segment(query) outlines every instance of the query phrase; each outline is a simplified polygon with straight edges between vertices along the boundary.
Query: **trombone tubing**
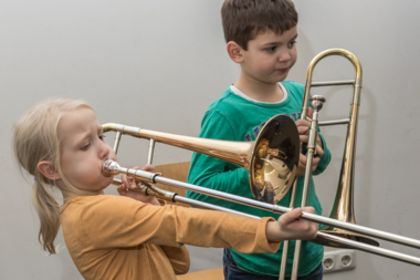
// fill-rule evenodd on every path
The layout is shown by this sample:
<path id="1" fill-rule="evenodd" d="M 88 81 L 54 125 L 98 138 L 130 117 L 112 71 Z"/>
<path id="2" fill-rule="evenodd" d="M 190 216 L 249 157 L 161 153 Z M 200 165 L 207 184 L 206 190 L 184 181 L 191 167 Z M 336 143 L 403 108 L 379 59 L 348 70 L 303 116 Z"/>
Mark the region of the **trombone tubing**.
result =
<path id="1" fill-rule="evenodd" d="M 291 208 L 278 205 L 274 205 L 267 203 L 235 195 L 195 185 L 164 177 L 159 174 L 142 170 L 122 167 L 116 162 L 108 159 L 104 164 L 103 173 L 108 176 L 120 174 L 126 174 L 134 177 L 142 181 L 150 183 L 160 183 L 178 187 L 217 198 L 257 208 L 279 214 L 283 214 L 291 211 Z M 322 224 L 329 225 L 367 235 L 416 248 L 420 248 L 420 240 L 394 234 L 350 223 L 344 222 L 338 220 L 306 212 L 303 213 L 301 218 Z M 354 248 L 363 251 L 420 266 L 420 258 L 359 242 L 318 231 L 317 235 Z M 232 211 L 231 209 L 224 209 L 221 207 L 217 210 Z M 242 212 L 237 212 L 242 215 Z"/>
<path id="2" fill-rule="evenodd" d="M 134 192 L 139 192 L 145 195 L 152 196 L 163 199 L 168 201 L 175 202 L 185 203 L 190 205 L 209 209 L 222 211 L 227 212 L 233 214 L 254 218 L 260 219 L 260 217 L 231 209 L 216 205 L 184 197 L 175 192 L 174 192 L 159 188 L 154 185 L 142 184 L 142 186 L 135 189 Z M 113 178 L 112 184 L 119 186 L 122 182 L 122 180 L 118 178 Z"/>

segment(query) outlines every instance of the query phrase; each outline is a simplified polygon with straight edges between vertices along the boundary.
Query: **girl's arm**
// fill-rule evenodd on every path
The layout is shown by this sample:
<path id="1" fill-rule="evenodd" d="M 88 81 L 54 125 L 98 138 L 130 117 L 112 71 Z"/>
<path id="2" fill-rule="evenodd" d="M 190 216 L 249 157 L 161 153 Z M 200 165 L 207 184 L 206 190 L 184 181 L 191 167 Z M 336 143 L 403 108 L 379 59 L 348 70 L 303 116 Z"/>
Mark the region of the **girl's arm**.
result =
<path id="1" fill-rule="evenodd" d="M 161 246 L 162 250 L 164 251 L 168 258 L 176 274 L 184 274 L 188 272 L 190 266 L 190 262 L 189 253 L 185 245 L 182 245 L 178 247 L 168 246 Z"/>
<path id="2" fill-rule="evenodd" d="M 114 248 L 132 248 L 147 243 L 163 246 L 177 247 L 181 244 L 187 244 L 204 247 L 227 248 L 233 248 L 244 253 L 275 252 L 278 248 L 280 240 L 289 239 L 311 239 L 316 235 L 317 227 L 315 223 L 300 219 L 302 210 L 297 209 L 283 215 L 276 221 L 271 218 L 255 219 L 218 211 L 198 209 L 172 205 L 158 206 L 143 203 L 126 197 L 107 195 L 102 195 L 84 199 L 87 203 L 83 206 L 74 206 L 80 213 L 75 212 L 74 215 L 78 217 L 77 226 L 81 228 L 78 232 L 83 233 L 83 240 L 91 250 Z M 305 208 L 305 211 L 314 211 L 310 208 Z"/>

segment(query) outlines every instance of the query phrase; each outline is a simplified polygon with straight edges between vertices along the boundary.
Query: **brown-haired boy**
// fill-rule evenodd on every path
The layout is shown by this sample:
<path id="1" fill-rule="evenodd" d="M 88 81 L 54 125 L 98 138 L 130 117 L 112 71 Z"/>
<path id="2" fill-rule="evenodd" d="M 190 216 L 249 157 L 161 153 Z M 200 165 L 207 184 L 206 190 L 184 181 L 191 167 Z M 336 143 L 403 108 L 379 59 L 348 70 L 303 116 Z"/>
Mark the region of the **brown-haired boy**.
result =
<path id="1" fill-rule="evenodd" d="M 285 80 L 297 57 L 296 45 L 298 16 L 293 3 L 288 0 L 224 0 L 221 12 L 227 51 L 231 60 L 239 65 L 241 70 L 239 79 L 227 88 L 223 96 L 211 104 L 202 120 L 200 137 L 239 141 L 250 141 L 254 140 L 263 124 L 272 116 L 278 114 L 285 114 L 294 119 L 298 128 L 301 142 L 306 143 L 309 121 L 299 119 L 302 106 L 304 88 L 302 84 Z M 248 171 L 233 164 L 201 154 L 195 153 L 192 158 L 188 181 L 195 184 L 232 193 L 246 197 L 252 197 L 248 177 Z M 266 254 L 244 254 L 232 249 L 226 249 L 224 255 L 224 270 L 226 279 L 278 279 L 282 248 L 278 252 Z M 300 279 L 322 279 L 322 271 L 323 247 L 313 242 L 303 242 L 302 246 L 299 273 Z M 331 157 L 330 153 L 322 136 L 317 139 L 316 156 L 313 162 L 314 175 L 322 172 L 327 166 Z M 258 210 L 194 193 L 188 193 L 189 197 L 260 216 L 265 216 L 269 213 Z M 313 206 L 319 215 L 322 211 L 320 203 L 315 192 L 314 182 L 310 182 L 307 204 Z M 294 248 L 294 241 L 289 247 L 286 275 L 290 275 Z M 298 177 L 296 205 L 300 205 L 302 193 L 303 177 Z M 298 170 L 299 175 L 303 175 L 307 156 L 300 154 Z M 289 206 L 290 193 L 278 202 L 281 205 Z"/>

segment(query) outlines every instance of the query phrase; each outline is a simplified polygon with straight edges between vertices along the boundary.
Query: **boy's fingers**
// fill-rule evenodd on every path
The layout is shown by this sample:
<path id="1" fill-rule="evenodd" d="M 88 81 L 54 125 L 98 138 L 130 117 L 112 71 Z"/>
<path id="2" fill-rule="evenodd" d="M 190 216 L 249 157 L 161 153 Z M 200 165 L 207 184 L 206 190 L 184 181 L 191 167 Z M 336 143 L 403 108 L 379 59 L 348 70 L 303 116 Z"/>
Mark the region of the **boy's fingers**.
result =
<path id="1" fill-rule="evenodd" d="M 313 114 L 313 108 L 312 107 L 308 107 L 307 112 L 307 118 L 312 118 Z"/>
<path id="2" fill-rule="evenodd" d="M 322 147 L 318 145 L 315 147 L 316 154 L 320 157 L 322 157 L 322 156 L 324 153 L 324 151 Z"/>
<path id="3" fill-rule="evenodd" d="M 306 134 L 300 134 L 299 137 L 300 142 L 305 143 L 307 143 L 309 139 L 309 136 Z"/>

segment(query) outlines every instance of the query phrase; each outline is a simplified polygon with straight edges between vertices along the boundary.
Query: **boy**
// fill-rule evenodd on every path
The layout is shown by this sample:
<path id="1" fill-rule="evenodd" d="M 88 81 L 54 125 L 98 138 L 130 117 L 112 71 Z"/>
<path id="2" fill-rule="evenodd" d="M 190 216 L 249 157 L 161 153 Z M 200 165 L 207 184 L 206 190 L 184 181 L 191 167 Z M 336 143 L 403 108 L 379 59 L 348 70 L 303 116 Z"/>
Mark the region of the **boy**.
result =
<path id="1" fill-rule="evenodd" d="M 253 141 L 266 120 L 277 114 L 285 114 L 296 120 L 301 142 L 306 144 L 309 121 L 299 119 L 304 90 L 303 85 L 290 81 L 284 81 L 289 71 L 296 61 L 297 13 L 292 2 L 288 0 L 224 0 L 221 12 L 227 51 L 231 60 L 239 65 L 241 70 L 239 79 L 225 91 L 222 97 L 211 104 L 202 121 L 200 137 L 239 141 Z M 195 184 L 232 193 L 246 197 L 252 197 L 249 185 L 249 171 L 224 161 L 201 154 L 195 153 L 192 158 L 188 181 Z M 224 271 L 226 279 L 278 279 L 282 247 L 274 254 L 243 254 L 231 249 L 224 250 Z M 322 270 L 323 246 L 303 241 L 302 246 L 299 271 L 299 279 L 322 279 Z M 244 206 L 189 192 L 189 197 L 260 216 L 270 214 L 261 210 Z M 322 172 L 329 163 L 331 156 L 323 140 L 320 136 L 317 140 L 316 154 L 312 168 L 315 175 Z M 315 208 L 318 215 L 322 211 L 320 203 L 316 195 L 313 182 L 311 179 L 307 203 Z M 290 276 L 295 242 L 291 242 L 288 253 L 286 276 Z M 296 205 L 300 205 L 303 181 L 303 177 L 298 177 Z M 306 156 L 301 154 L 299 160 L 298 175 L 304 175 Z M 289 207 L 290 193 L 278 203 Z"/>

